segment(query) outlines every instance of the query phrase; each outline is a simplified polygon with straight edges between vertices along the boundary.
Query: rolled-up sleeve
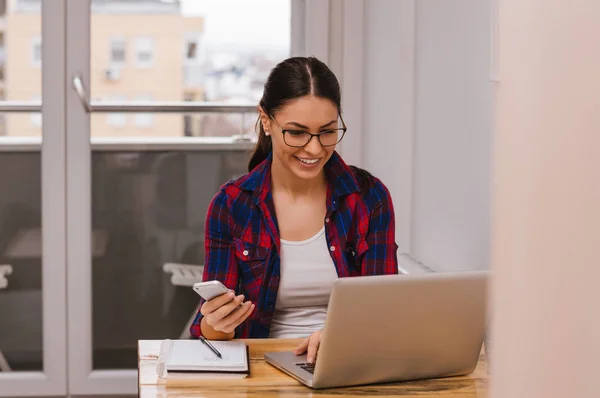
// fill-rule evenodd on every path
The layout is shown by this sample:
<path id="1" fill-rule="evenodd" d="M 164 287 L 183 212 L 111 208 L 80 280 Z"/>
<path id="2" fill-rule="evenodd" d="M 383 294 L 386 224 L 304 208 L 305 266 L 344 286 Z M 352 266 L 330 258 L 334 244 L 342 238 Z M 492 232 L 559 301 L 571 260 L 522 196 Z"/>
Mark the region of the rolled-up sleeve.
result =
<path id="1" fill-rule="evenodd" d="M 397 252 L 398 246 L 395 240 L 395 214 L 391 196 L 387 188 L 380 180 L 376 179 L 374 186 L 370 190 L 367 201 L 372 205 L 373 210 L 370 210 L 368 232 L 366 238 L 368 248 L 363 258 L 362 271 L 362 275 L 375 275 L 398 274 L 398 268 Z"/>
<path id="2" fill-rule="evenodd" d="M 232 243 L 232 236 L 234 227 L 230 213 L 230 206 L 227 191 L 227 186 L 223 186 L 210 203 L 207 213 L 205 227 L 205 257 L 203 277 L 203 281 L 217 280 L 221 282 L 228 288 L 233 290 L 237 290 L 239 277 L 237 264 L 234 257 L 234 251 Z M 198 338 L 201 334 L 201 323 L 202 315 L 199 310 L 190 328 L 191 337 Z M 204 303 L 204 299 L 200 299 L 200 306 Z"/>

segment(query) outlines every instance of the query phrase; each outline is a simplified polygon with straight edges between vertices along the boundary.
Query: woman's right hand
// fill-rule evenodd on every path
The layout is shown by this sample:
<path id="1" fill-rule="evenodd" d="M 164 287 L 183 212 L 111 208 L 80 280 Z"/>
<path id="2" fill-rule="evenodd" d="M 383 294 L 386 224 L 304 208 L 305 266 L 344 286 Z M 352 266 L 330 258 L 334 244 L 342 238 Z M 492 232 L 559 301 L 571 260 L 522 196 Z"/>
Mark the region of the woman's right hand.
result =
<path id="1" fill-rule="evenodd" d="M 216 331 L 228 334 L 234 332 L 236 327 L 243 323 L 251 314 L 255 307 L 250 301 L 244 302 L 244 295 L 240 295 L 236 297 L 234 292 L 230 291 L 204 303 L 201 307 L 200 311 L 204 318 L 207 325 Z"/>

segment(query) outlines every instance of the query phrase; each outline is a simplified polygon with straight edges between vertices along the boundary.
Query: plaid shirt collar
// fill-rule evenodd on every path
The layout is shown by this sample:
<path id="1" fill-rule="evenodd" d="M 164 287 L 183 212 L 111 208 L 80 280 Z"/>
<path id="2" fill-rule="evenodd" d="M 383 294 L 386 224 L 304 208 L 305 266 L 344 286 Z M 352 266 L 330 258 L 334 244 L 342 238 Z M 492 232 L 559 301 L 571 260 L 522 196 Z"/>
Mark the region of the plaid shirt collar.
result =
<path id="1" fill-rule="evenodd" d="M 330 183 L 332 198 L 337 198 L 345 196 L 355 192 L 359 192 L 359 185 L 350 168 L 335 150 L 324 168 L 327 179 Z M 246 176 L 240 183 L 239 187 L 244 190 L 248 191 L 252 191 L 255 203 L 264 202 L 271 190 L 271 167 L 273 154 L 271 152 L 268 157 Z"/>

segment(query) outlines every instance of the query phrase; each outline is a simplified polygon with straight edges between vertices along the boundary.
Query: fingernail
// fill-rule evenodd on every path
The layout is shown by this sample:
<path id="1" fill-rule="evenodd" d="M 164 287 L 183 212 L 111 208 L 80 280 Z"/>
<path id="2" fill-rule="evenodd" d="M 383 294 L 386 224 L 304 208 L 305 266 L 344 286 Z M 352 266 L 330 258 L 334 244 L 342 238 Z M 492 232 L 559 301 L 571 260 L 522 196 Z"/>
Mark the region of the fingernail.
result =
<path id="1" fill-rule="evenodd" d="M 312 363 L 314 359 L 314 357 L 309 357 L 307 358 L 308 362 Z"/>
<path id="2" fill-rule="evenodd" d="M 234 298 L 235 297 L 235 293 L 232 291 L 228 294 L 230 298 Z"/>

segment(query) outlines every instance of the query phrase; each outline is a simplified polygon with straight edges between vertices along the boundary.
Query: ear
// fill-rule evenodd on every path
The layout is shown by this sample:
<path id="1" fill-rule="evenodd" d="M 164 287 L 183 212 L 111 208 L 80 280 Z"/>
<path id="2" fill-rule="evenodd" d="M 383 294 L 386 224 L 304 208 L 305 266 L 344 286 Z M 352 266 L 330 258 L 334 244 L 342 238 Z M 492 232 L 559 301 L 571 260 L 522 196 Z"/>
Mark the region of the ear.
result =
<path id="1" fill-rule="evenodd" d="M 271 130 L 271 119 L 263 109 L 261 106 L 258 106 L 257 109 L 259 113 L 260 121 L 263 127 L 266 132 L 270 132 Z"/>

